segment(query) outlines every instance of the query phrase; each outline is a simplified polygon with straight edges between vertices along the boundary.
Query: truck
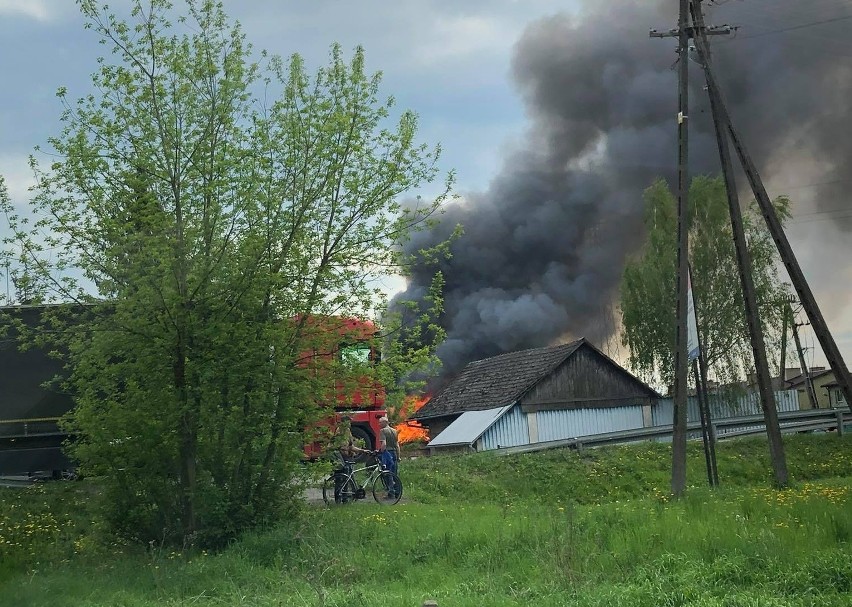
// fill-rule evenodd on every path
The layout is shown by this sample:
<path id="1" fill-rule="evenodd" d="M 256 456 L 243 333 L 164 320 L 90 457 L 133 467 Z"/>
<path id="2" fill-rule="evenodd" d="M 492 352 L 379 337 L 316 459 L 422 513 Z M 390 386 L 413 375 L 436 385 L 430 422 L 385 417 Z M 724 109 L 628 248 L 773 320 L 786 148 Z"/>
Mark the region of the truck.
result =
<path id="1" fill-rule="evenodd" d="M 62 362 L 50 356 L 45 349 L 36 347 L 20 350 L 17 332 L 10 326 L 6 326 L 5 331 L 0 330 L 0 475 L 36 474 L 46 471 L 54 477 L 72 471 L 75 467 L 60 447 L 67 436 L 58 426 L 59 418 L 73 407 L 73 397 L 58 387 L 47 387 L 47 382 L 63 373 Z M 6 313 L 33 327 L 40 322 L 43 306 L 8 306 L 0 309 L 0 313 Z"/>
<path id="2" fill-rule="evenodd" d="M 76 467 L 63 451 L 62 443 L 71 437 L 59 426 L 60 418 L 74 407 L 73 395 L 63 390 L 61 382 L 51 381 L 65 373 L 62 361 L 50 356 L 47 349 L 37 346 L 21 349 L 19 337 L 9 323 L 0 323 L 0 328 L 5 324 L 5 332 L 0 329 L 0 476 L 19 475 L 45 475 L 55 478 L 73 474 Z M 384 387 L 365 377 L 355 377 L 354 383 L 335 381 L 320 406 L 333 412 L 312 424 L 305 430 L 310 439 L 304 447 L 305 460 L 316 459 L 326 450 L 328 435 L 334 431 L 343 414 L 350 416 L 353 437 L 371 451 L 377 448 L 381 417 L 386 416 Z M 361 319 L 335 317 L 313 318 L 306 319 L 307 327 L 322 337 L 314 342 L 320 345 L 312 351 L 303 353 L 301 364 L 316 368 L 320 374 L 325 365 L 332 362 L 346 364 L 371 364 L 379 360 L 379 351 L 372 342 L 378 328 L 372 323 Z M 13 317 L 32 327 L 37 326 L 45 309 L 45 305 L 0 306 L 0 313 Z"/>
<path id="3" fill-rule="evenodd" d="M 304 447 L 305 458 L 309 460 L 317 459 L 326 451 L 329 440 L 344 415 L 350 418 L 352 437 L 366 450 L 377 450 L 380 427 L 379 420 L 388 413 L 385 409 L 386 390 L 382 385 L 365 376 L 356 376 L 348 382 L 336 382 L 332 392 L 324 400 L 324 408 L 328 408 L 328 401 L 334 401 L 333 414 L 318 421 L 306 429 L 310 439 Z M 323 344 L 312 352 L 303 353 L 301 358 L 307 366 L 321 369 L 329 362 L 339 363 L 345 367 L 357 368 L 362 365 L 373 365 L 380 361 L 380 353 L 374 342 L 378 329 L 372 322 L 356 318 L 340 317 L 312 317 L 307 320 L 308 327 L 320 334 L 319 339 L 314 341 Z"/>

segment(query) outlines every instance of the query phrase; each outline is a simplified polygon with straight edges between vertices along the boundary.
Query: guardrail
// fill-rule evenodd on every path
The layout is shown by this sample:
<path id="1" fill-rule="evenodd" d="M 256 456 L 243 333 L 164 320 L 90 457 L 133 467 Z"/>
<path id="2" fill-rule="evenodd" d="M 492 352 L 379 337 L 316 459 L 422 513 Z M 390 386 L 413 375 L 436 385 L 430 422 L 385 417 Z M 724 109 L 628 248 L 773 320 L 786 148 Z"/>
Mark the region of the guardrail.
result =
<path id="1" fill-rule="evenodd" d="M 577 447 L 617 444 L 672 436 L 672 424 L 620 431 L 510 447 L 500 448 L 494 451 L 499 455 L 506 455 L 531 452 L 563 447 Z M 782 433 L 802 432 L 835 428 L 842 435 L 844 424 L 852 423 L 852 412 L 845 409 L 832 409 L 786 412 L 778 412 L 779 422 Z M 762 415 L 714 419 L 711 423 L 711 431 L 718 440 L 753 434 L 765 433 L 765 422 Z M 693 439 L 700 437 L 701 427 L 700 422 L 687 423 L 687 431 Z"/>
<path id="2" fill-rule="evenodd" d="M 46 417 L 42 418 L 0 419 L 0 439 L 9 439 L 40 436 L 54 436 L 67 434 L 59 429 L 58 424 L 60 417 Z"/>

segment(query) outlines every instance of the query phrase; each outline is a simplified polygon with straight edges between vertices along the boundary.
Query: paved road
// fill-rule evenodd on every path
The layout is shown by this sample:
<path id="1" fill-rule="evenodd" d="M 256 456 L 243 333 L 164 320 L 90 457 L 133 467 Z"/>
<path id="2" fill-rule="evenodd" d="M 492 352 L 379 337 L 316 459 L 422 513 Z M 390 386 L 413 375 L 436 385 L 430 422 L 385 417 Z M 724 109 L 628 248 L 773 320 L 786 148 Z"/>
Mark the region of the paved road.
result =
<path id="1" fill-rule="evenodd" d="M 2 476 L 0 479 L 0 487 L 25 487 L 34 483 L 36 479 L 32 477 L 22 476 Z"/>

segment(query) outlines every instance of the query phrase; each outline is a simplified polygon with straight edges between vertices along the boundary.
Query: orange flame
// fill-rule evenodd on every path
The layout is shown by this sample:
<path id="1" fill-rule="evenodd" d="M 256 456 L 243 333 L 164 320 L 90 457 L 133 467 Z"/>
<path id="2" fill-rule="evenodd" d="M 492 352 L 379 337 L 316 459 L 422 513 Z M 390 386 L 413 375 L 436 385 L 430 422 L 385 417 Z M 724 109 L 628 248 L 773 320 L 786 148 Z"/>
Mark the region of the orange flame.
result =
<path id="1" fill-rule="evenodd" d="M 414 412 L 420 409 L 431 397 L 427 395 L 420 397 L 412 395 L 405 398 L 400 417 L 403 422 L 395 426 L 398 434 L 399 443 L 403 444 L 418 441 L 428 442 L 429 438 L 427 429 L 415 421 L 407 421 L 407 418 Z"/>

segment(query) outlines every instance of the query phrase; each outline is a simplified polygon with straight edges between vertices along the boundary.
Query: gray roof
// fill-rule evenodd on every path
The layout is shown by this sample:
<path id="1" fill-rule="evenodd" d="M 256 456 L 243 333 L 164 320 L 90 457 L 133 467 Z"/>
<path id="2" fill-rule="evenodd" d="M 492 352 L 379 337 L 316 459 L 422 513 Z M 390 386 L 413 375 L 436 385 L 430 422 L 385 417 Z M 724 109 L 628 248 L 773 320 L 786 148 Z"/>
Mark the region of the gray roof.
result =
<path id="1" fill-rule="evenodd" d="M 551 372 L 577 350 L 586 340 L 582 339 L 566 344 L 513 352 L 469 363 L 460 374 L 413 415 L 411 419 L 427 419 L 456 414 L 462 411 L 477 411 L 502 407 L 513 404 L 528 390 Z"/>
<path id="2" fill-rule="evenodd" d="M 429 442 L 427 446 L 431 447 L 457 445 L 470 445 L 477 441 L 484 432 L 510 409 L 511 405 L 490 409 L 464 412 L 436 437 Z"/>
<path id="3" fill-rule="evenodd" d="M 794 389 L 805 384 L 806 379 L 804 373 L 789 379 L 785 382 L 789 389 Z M 814 380 L 834 372 L 832 369 L 825 369 L 825 370 L 813 372 L 810 373 L 810 380 Z"/>

